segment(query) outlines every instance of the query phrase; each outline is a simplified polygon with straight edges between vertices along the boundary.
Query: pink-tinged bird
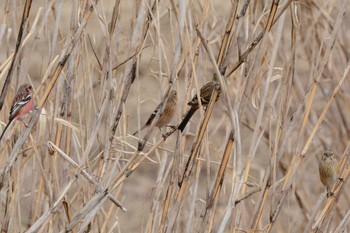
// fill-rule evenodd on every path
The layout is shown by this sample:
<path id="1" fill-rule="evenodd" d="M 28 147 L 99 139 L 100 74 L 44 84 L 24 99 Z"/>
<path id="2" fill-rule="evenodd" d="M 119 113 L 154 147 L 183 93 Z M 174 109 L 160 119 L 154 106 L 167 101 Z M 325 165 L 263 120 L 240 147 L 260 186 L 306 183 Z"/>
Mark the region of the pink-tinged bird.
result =
<path id="1" fill-rule="evenodd" d="M 2 133 L 0 137 L 0 142 L 8 128 L 11 124 L 13 122 L 18 119 L 18 120 L 22 120 L 32 109 L 34 105 L 34 101 L 32 96 L 33 92 L 33 87 L 29 84 L 24 84 L 19 87 L 19 88 L 13 100 L 12 105 L 10 111 L 9 121 Z"/>

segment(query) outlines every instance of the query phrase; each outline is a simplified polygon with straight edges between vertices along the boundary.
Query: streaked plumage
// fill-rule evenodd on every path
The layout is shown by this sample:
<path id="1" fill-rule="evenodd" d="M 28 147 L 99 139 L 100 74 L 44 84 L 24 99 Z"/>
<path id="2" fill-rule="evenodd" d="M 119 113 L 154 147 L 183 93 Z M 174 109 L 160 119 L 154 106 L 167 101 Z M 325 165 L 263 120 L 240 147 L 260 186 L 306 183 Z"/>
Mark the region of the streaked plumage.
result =
<path id="1" fill-rule="evenodd" d="M 196 93 L 195 95 L 189 103 L 188 101 L 188 105 L 192 107 L 190 109 L 178 127 L 179 130 L 183 131 L 189 121 L 193 115 L 199 108 L 199 101 L 197 95 Z M 205 107 L 209 104 L 213 90 L 215 86 L 215 82 L 212 81 L 207 83 L 200 89 L 200 96 L 201 104 Z M 220 96 L 218 96 L 217 101 L 219 97 Z"/>
<path id="2" fill-rule="evenodd" d="M 339 163 L 335 157 L 334 156 L 333 152 L 329 151 L 325 151 L 323 156 L 321 160 L 319 165 L 319 169 L 320 179 L 323 185 L 327 187 L 327 197 L 330 197 L 332 194 L 331 189 L 332 187 L 336 182 L 339 176 Z"/>
<path id="3" fill-rule="evenodd" d="M 0 141 L 2 139 L 9 126 L 10 126 L 13 121 L 24 118 L 32 109 L 34 105 L 34 101 L 32 96 L 33 90 L 32 86 L 29 84 L 24 84 L 19 87 L 19 88 L 12 102 L 12 105 L 10 111 L 9 121 L 5 128 L 4 129 L 0 137 Z"/>
<path id="4" fill-rule="evenodd" d="M 163 111 L 160 115 L 155 125 L 157 127 L 160 129 L 170 123 L 176 112 L 177 100 L 177 93 L 175 90 L 171 90 Z M 134 133 L 132 134 L 134 135 L 151 125 L 156 115 L 160 109 L 161 106 L 160 103 L 152 113 L 145 124 L 138 130 Z"/>

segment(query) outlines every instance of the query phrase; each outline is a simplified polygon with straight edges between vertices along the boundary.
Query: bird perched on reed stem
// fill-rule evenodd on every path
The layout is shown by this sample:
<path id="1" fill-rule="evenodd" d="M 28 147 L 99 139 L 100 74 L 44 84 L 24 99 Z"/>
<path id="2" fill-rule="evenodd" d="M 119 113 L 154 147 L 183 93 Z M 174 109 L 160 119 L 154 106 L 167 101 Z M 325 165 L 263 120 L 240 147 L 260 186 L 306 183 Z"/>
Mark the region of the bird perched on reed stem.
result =
<path id="1" fill-rule="evenodd" d="M 326 186 L 327 190 L 327 197 L 329 197 L 333 195 L 331 191 L 331 187 L 334 185 L 337 180 L 339 176 L 339 163 L 335 157 L 334 156 L 333 152 L 329 151 L 325 151 L 324 154 L 321 159 L 319 166 L 319 171 L 320 179 L 323 185 Z"/>
<path id="2" fill-rule="evenodd" d="M 33 92 L 33 87 L 29 84 L 24 84 L 19 87 L 19 88 L 14 98 L 13 99 L 12 105 L 10 111 L 9 121 L 5 128 L 4 129 L 0 137 L 0 141 L 2 139 L 4 135 L 11 123 L 18 119 L 18 120 L 22 120 L 32 109 L 34 105 L 34 101 L 32 96 Z M 26 126 L 27 128 L 27 125 L 23 122 Z"/>
<path id="3" fill-rule="evenodd" d="M 188 105 L 192 107 L 190 109 L 178 127 L 178 131 L 179 130 L 182 132 L 193 115 L 199 108 L 199 101 L 197 95 L 197 93 L 188 104 Z M 200 96 L 201 104 L 205 107 L 209 104 L 213 90 L 215 86 L 216 82 L 212 81 L 211 81 L 207 83 L 200 89 Z M 219 96 L 218 94 L 218 96 L 216 100 L 218 100 Z"/>
<path id="4" fill-rule="evenodd" d="M 161 130 L 162 127 L 166 126 L 170 123 L 176 112 L 177 102 L 177 94 L 176 90 L 171 90 L 167 101 L 164 107 L 163 112 L 161 112 L 159 117 L 155 125 L 157 127 Z M 133 135 L 137 135 L 136 134 L 152 124 L 152 123 L 155 118 L 156 114 L 160 111 L 161 105 L 160 103 L 152 113 L 145 124 L 140 129 L 133 133 Z"/>

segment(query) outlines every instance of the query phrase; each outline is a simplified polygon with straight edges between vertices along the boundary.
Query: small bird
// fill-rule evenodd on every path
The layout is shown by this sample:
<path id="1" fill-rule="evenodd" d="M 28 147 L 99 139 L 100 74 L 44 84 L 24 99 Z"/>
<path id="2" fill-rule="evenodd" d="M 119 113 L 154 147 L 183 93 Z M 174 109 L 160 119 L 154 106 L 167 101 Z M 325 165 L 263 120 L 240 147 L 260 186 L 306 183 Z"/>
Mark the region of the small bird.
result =
<path id="1" fill-rule="evenodd" d="M 178 130 L 182 130 L 180 131 L 182 132 L 193 115 L 199 108 L 199 103 L 197 95 L 197 93 L 188 104 L 188 105 L 192 107 L 190 109 L 178 127 Z M 213 81 L 211 81 L 207 83 L 200 89 L 200 92 L 201 104 L 205 107 L 209 104 L 213 90 L 215 86 L 215 82 Z M 220 99 L 219 98 L 219 95 L 218 97 L 216 100 Z"/>
<path id="2" fill-rule="evenodd" d="M 329 151 L 325 151 L 324 154 L 321 159 L 319 166 L 319 171 L 320 179 L 323 185 L 327 187 L 327 197 L 329 197 L 333 195 L 331 191 L 331 187 L 334 185 L 337 180 L 339 176 L 339 164 L 337 160 L 334 156 L 333 152 Z"/>
<path id="3" fill-rule="evenodd" d="M 29 84 L 24 84 L 19 87 L 19 88 L 14 98 L 13 99 L 12 105 L 10 111 L 9 121 L 8 123 L 4 129 L 0 137 L 0 142 L 11 123 L 18 119 L 22 121 L 22 120 L 32 109 L 34 105 L 34 101 L 32 96 L 33 92 L 33 87 Z M 27 126 L 24 122 L 23 123 Z"/>
<path id="4" fill-rule="evenodd" d="M 174 116 L 176 112 L 177 100 L 177 94 L 176 90 L 171 90 L 167 101 L 163 110 L 163 112 L 161 112 L 159 117 L 155 125 L 157 127 L 161 130 L 162 127 L 167 126 L 170 122 Z M 132 134 L 134 135 L 151 125 L 156 115 L 160 109 L 161 105 L 160 103 L 152 113 L 145 124 L 138 130 L 134 133 Z"/>

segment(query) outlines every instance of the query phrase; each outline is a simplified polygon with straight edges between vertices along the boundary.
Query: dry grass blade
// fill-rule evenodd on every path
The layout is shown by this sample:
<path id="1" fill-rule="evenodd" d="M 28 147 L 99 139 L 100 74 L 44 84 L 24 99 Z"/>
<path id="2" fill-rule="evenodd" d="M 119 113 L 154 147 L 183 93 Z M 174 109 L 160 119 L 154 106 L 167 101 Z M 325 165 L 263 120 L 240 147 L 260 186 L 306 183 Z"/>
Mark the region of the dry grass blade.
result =
<path id="1" fill-rule="evenodd" d="M 344 232 L 346 225 L 349 220 L 350 216 L 350 211 L 348 211 L 341 222 L 337 228 L 334 232 L 335 233 L 337 233 Z"/>
<path id="2" fill-rule="evenodd" d="M 266 26 L 266 31 L 268 32 L 270 31 L 273 24 L 274 20 L 277 10 L 279 4 L 279 0 L 273 0 L 272 3 L 269 15 Z"/>

